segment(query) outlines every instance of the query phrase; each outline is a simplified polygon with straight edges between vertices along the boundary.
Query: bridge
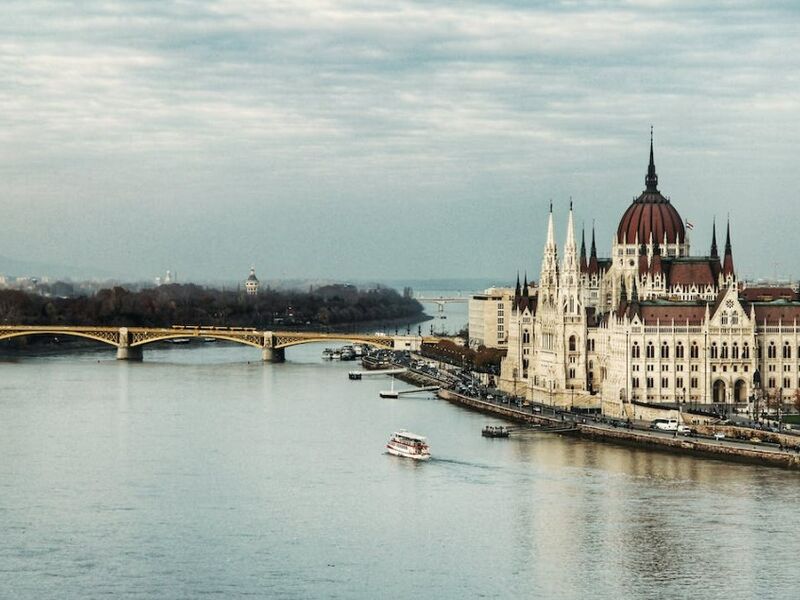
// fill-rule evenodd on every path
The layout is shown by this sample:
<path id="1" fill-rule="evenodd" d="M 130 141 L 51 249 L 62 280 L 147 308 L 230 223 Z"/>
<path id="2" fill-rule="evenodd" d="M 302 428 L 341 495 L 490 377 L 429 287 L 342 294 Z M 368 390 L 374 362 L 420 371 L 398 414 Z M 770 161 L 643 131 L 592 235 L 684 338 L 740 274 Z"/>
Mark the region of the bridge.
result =
<path id="1" fill-rule="evenodd" d="M 116 348 L 116 357 L 120 360 L 143 360 L 142 347 L 148 344 L 183 338 L 210 338 L 238 343 L 260 349 L 264 362 L 284 362 L 286 348 L 301 344 L 335 341 L 362 344 L 384 349 L 418 351 L 423 342 L 435 342 L 440 339 L 409 335 L 382 335 L 378 334 L 280 331 L 265 331 L 248 328 L 237 328 L 190 326 L 175 326 L 167 328 L 127 327 L 59 326 L 0 325 L 0 340 L 37 335 L 75 337 L 93 340 Z"/>

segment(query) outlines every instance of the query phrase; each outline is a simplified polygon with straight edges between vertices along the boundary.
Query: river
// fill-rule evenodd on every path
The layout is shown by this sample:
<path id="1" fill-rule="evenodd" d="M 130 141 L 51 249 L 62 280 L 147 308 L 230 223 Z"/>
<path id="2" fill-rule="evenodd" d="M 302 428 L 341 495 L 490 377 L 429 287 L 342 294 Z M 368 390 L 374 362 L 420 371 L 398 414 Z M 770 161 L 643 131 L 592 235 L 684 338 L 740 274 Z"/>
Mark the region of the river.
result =
<path id="1" fill-rule="evenodd" d="M 71 598 L 409 598 L 796 598 L 800 476 L 793 472 L 672 455 L 528 432 L 503 441 L 481 438 L 481 426 L 498 421 L 423 395 L 390 400 L 377 397 L 386 380 L 349 381 L 346 374 L 354 363 L 323 363 L 318 345 L 290 348 L 285 364 L 263 365 L 256 349 L 219 343 L 146 349 L 144 363 L 115 362 L 112 351 L 81 352 L 0 362 L 0 598 Z M 428 435 L 434 459 L 423 465 L 384 454 L 385 440 L 399 427 Z"/>

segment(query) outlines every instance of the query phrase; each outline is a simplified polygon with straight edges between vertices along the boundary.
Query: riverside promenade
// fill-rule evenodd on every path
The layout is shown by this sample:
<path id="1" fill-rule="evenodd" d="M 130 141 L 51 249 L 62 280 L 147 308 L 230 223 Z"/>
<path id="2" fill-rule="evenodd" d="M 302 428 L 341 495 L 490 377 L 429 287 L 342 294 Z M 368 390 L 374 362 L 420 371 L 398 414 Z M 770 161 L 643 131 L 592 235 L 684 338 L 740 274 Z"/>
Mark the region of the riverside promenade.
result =
<path id="1" fill-rule="evenodd" d="M 565 433 L 599 441 L 723 460 L 800 470 L 800 453 L 794 450 L 788 450 L 773 446 L 724 438 L 716 439 L 712 436 L 677 436 L 673 433 L 630 427 L 623 421 L 604 421 L 546 407 L 536 407 L 529 405 L 517 406 L 464 395 L 450 390 L 441 389 L 438 393 L 438 397 L 454 404 L 519 423 L 543 425 L 549 427 L 573 425 Z"/>

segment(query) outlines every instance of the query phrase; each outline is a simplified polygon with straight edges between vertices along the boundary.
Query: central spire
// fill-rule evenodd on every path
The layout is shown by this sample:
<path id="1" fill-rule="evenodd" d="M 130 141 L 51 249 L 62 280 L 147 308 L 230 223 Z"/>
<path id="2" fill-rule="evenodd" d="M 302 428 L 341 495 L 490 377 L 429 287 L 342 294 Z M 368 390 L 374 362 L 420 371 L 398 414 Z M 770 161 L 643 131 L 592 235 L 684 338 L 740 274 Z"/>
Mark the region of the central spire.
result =
<path id="1" fill-rule="evenodd" d="M 657 192 L 658 176 L 657 176 L 654 162 L 653 141 L 653 128 L 651 125 L 650 155 L 647 175 L 645 180 L 647 192 Z"/>

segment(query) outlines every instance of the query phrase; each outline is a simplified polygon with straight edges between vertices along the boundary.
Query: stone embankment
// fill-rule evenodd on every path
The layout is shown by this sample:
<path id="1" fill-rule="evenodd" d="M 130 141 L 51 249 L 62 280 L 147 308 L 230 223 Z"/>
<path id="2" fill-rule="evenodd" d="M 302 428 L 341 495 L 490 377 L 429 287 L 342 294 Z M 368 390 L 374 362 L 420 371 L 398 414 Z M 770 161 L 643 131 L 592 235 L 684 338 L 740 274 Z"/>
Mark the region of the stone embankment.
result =
<path id="1" fill-rule="evenodd" d="M 677 436 L 665 433 L 610 425 L 578 418 L 574 423 L 574 429 L 569 432 L 589 439 L 610 442 L 632 446 L 754 464 L 800 470 L 800 454 L 767 446 L 749 445 L 724 439 L 701 439 L 693 437 Z M 520 423 L 530 423 L 549 426 L 566 425 L 570 422 L 556 416 L 549 416 L 524 411 L 511 406 L 501 405 L 475 398 L 462 395 L 449 390 L 440 390 L 439 397 L 455 404 Z"/>

